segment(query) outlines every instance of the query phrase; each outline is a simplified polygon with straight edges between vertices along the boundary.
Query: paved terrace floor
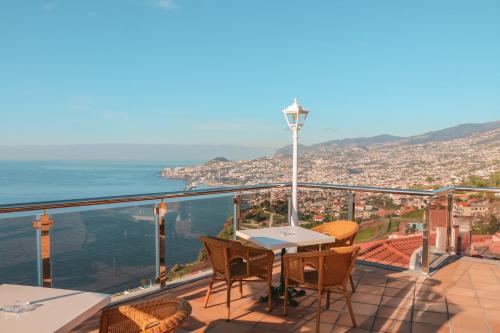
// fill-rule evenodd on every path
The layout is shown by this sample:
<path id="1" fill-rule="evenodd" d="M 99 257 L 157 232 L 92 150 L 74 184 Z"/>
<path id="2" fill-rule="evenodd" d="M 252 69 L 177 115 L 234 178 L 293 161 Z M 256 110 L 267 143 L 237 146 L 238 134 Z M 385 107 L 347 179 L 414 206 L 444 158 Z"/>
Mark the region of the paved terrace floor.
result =
<path id="1" fill-rule="evenodd" d="M 500 332 L 500 262 L 466 258 L 462 258 L 426 278 L 406 272 L 396 272 L 358 264 L 353 277 L 358 288 L 351 298 L 358 324 L 357 328 L 353 329 L 344 301 L 337 296 L 329 309 L 322 312 L 321 319 L 321 332 L 327 333 L 348 332 L 408 332 L 412 333 L 431 332 L 449 332 L 453 333 L 466 332 Z M 215 287 L 207 309 L 203 308 L 203 300 L 209 280 L 205 279 L 152 296 L 166 295 L 186 298 L 193 307 L 192 317 L 176 332 L 220 332 L 224 333 L 271 332 L 315 332 L 315 298 L 312 291 L 307 292 L 306 296 L 297 299 L 300 304 L 297 308 L 290 307 L 288 317 L 282 315 L 283 308 L 279 301 L 275 301 L 273 312 L 266 311 L 265 304 L 257 302 L 258 297 L 265 294 L 265 285 L 257 283 L 244 285 L 244 297 L 240 299 L 237 284 L 233 287 L 231 308 L 233 320 L 225 322 L 225 287 L 220 283 Z M 98 316 L 94 316 L 72 332 L 98 332 Z M 275 266 L 275 280 L 279 280 L 279 267 Z"/>

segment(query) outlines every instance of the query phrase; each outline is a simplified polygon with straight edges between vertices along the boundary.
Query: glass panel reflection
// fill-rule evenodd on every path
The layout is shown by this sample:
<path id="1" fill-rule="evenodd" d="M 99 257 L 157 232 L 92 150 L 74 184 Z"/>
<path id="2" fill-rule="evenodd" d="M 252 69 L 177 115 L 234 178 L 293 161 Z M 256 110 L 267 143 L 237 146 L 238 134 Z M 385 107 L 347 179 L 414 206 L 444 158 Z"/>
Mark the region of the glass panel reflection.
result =
<path id="1" fill-rule="evenodd" d="M 205 254 L 202 250 L 202 245 L 198 237 L 202 235 L 218 236 L 227 239 L 233 239 L 233 195 L 229 196 L 173 202 L 168 202 L 168 211 L 166 215 L 166 231 L 167 243 L 166 247 L 167 279 L 171 281 L 184 277 L 190 274 L 195 274 L 203 271 L 209 268 Z"/>
<path id="2" fill-rule="evenodd" d="M 32 223 L 35 216 L 29 216 L 2 218 L 0 220 L 0 284 L 6 283 L 10 284 L 37 285 L 37 266 L 36 233 Z"/>
<path id="3" fill-rule="evenodd" d="M 146 205 L 135 204 L 129 206 L 59 213 L 48 213 L 54 218 L 54 225 L 51 232 L 52 248 L 53 287 L 112 293 L 121 292 L 125 290 L 148 284 L 150 280 L 154 280 L 155 272 L 155 223 L 152 204 Z"/>

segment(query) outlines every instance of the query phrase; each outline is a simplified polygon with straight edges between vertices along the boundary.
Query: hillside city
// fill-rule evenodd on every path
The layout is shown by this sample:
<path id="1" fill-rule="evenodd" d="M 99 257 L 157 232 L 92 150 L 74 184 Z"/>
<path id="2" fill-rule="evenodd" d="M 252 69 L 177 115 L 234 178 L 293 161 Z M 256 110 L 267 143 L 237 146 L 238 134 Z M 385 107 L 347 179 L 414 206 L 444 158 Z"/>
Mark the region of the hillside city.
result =
<path id="1" fill-rule="evenodd" d="M 305 182 L 409 188 L 417 186 L 424 187 L 459 184 L 467 180 L 470 176 L 487 177 L 500 169 L 500 128 L 458 139 L 420 144 L 409 144 L 393 142 L 368 146 L 352 145 L 345 147 L 333 145 L 323 147 L 320 151 L 302 153 L 299 158 L 299 181 Z M 289 156 L 275 156 L 251 160 L 229 161 L 222 159 L 217 159 L 200 166 L 166 168 L 162 170 L 162 177 L 183 179 L 193 183 L 201 183 L 214 186 L 221 185 L 247 185 L 290 181 L 291 163 Z"/>
<path id="2" fill-rule="evenodd" d="M 402 140 L 364 146 L 357 144 L 345 145 L 323 145 L 313 151 L 306 149 L 299 159 L 299 182 L 373 186 L 399 188 L 434 188 L 449 185 L 498 186 L 498 173 L 500 169 L 500 127 L 461 138 L 421 143 L 413 143 Z M 422 245 L 423 198 L 417 196 L 358 192 L 355 196 L 355 220 L 361 225 L 356 241 L 363 245 L 362 259 L 375 262 L 381 251 L 389 249 L 392 256 L 398 253 L 391 265 L 411 266 L 411 255 Z M 277 154 L 273 157 L 267 157 L 253 160 L 229 161 L 223 158 L 216 158 L 201 166 L 166 168 L 162 170 L 162 176 L 187 180 L 191 184 L 203 183 L 214 186 L 239 185 L 286 182 L 290 182 L 291 159 L 289 155 Z M 455 195 L 455 202 L 452 210 L 456 227 L 456 246 L 459 251 L 491 258 L 500 258 L 500 202 L 497 197 L 472 192 Z M 347 199 L 345 191 L 328 191 L 301 189 L 299 193 L 299 217 L 302 226 L 310 228 L 322 223 L 347 218 Z M 274 190 L 272 194 L 268 193 L 244 197 L 246 208 L 242 215 L 244 227 L 249 228 L 278 225 L 286 223 L 288 191 Z M 434 247 L 439 247 L 438 234 L 446 229 L 446 202 L 441 199 L 433 201 L 430 213 L 431 242 Z M 408 252 L 405 256 L 401 249 Z"/>

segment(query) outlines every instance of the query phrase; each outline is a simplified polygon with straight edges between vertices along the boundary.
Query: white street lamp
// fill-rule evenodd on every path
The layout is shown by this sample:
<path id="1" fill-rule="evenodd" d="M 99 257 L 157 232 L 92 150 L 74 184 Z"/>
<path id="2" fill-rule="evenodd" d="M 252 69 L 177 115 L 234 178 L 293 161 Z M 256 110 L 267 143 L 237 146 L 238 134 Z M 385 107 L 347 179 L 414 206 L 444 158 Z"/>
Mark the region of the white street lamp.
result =
<path id="1" fill-rule="evenodd" d="M 292 197 L 291 218 L 290 222 L 292 226 L 298 226 L 297 201 L 297 189 L 298 167 L 298 132 L 303 125 L 308 115 L 309 111 L 303 108 L 298 102 L 295 97 L 293 104 L 284 109 L 283 112 L 288 125 L 292 131 L 293 135 L 293 164 L 292 187 Z"/>

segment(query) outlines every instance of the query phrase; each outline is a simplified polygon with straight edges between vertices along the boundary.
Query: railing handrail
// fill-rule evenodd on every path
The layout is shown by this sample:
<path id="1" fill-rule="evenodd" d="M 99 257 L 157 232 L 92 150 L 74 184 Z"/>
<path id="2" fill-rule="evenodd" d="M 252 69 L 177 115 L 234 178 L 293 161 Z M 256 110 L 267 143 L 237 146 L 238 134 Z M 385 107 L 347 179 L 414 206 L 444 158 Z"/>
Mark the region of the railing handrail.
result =
<path id="1" fill-rule="evenodd" d="M 344 190 L 356 192 L 371 192 L 393 194 L 409 195 L 426 196 L 431 196 L 435 193 L 431 190 L 401 189 L 403 188 L 388 188 L 380 187 L 364 186 L 348 185 L 330 184 L 308 183 L 298 183 L 299 187 L 313 188 L 317 189 Z"/>
<path id="2" fill-rule="evenodd" d="M 459 186 L 455 186 L 454 190 L 459 191 L 474 191 L 481 192 L 496 193 L 500 193 L 500 188 L 488 187 L 484 187 L 476 188 L 478 187 Z"/>
<path id="3" fill-rule="evenodd" d="M 0 204 L 0 214 L 28 211 L 101 205 L 152 200 L 156 200 L 213 195 L 279 188 L 291 187 L 291 183 L 272 183 L 270 184 L 248 185 L 220 187 L 204 189 L 138 194 L 100 197 L 50 201 L 4 204 Z M 381 187 L 333 184 L 311 183 L 298 183 L 299 187 L 317 189 L 342 190 L 356 192 L 366 192 L 407 195 L 424 196 L 432 196 L 448 192 L 459 191 L 470 191 L 494 193 L 500 193 L 500 188 L 484 187 L 448 186 L 433 190 L 425 190 Z"/>
<path id="4" fill-rule="evenodd" d="M 275 183 L 271 184 L 247 185 L 191 190 L 152 193 L 114 196 L 63 200 L 7 204 L 0 205 L 0 214 L 5 213 L 10 213 L 37 210 L 78 207 L 99 205 L 143 201 L 168 199 L 199 196 L 216 195 L 221 194 L 242 192 L 247 191 L 264 190 L 274 188 L 283 188 L 291 186 L 287 183 Z"/>

